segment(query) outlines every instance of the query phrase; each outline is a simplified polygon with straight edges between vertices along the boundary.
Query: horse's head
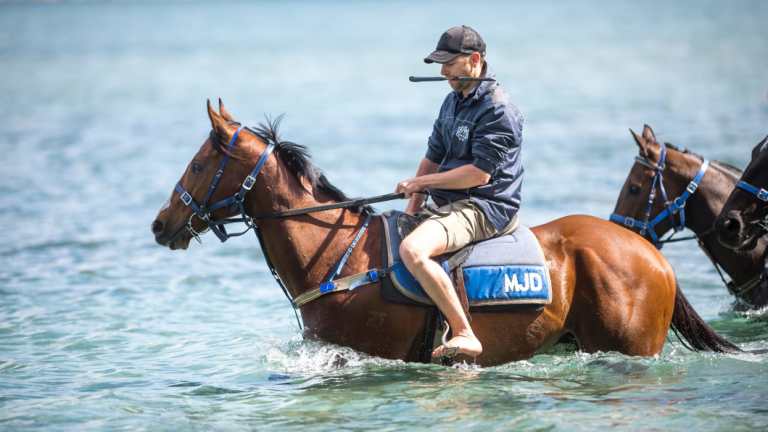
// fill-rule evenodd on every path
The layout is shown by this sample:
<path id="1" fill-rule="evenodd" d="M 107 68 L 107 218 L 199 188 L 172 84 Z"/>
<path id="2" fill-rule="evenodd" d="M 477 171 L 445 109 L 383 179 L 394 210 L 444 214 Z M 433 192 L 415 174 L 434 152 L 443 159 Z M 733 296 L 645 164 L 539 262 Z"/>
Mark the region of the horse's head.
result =
<path id="1" fill-rule="evenodd" d="M 223 242 L 228 236 L 223 225 L 216 222 L 244 211 L 242 206 L 245 195 L 254 184 L 248 178 L 254 168 L 252 160 L 259 159 L 262 154 L 267 155 L 266 145 L 248 130 L 240 126 L 227 111 L 219 99 L 219 113 L 215 112 L 208 101 L 207 108 L 212 128 L 211 133 L 189 163 L 168 200 L 160 210 L 151 226 L 157 242 L 172 249 L 186 249 L 191 239 L 211 228 Z"/>
<path id="2" fill-rule="evenodd" d="M 716 222 L 719 240 L 724 246 L 737 250 L 750 250 L 755 247 L 759 238 L 768 232 L 768 135 L 753 148 L 751 161 L 743 173 L 740 181 L 731 193 Z"/>
<path id="3" fill-rule="evenodd" d="M 673 146 L 658 142 L 652 129 L 645 124 L 642 134 L 638 135 L 630 129 L 631 134 L 639 148 L 639 153 L 620 192 L 611 220 L 639 233 L 650 240 L 660 248 L 660 238 L 671 229 L 682 230 L 685 223 L 681 212 L 685 205 L 685 201 L 692 195 L 708 166 L 707 162 L 690 153 L 677 151 Z M 691 182 L 697 178 L 696 185 L 691 186 Z"/>

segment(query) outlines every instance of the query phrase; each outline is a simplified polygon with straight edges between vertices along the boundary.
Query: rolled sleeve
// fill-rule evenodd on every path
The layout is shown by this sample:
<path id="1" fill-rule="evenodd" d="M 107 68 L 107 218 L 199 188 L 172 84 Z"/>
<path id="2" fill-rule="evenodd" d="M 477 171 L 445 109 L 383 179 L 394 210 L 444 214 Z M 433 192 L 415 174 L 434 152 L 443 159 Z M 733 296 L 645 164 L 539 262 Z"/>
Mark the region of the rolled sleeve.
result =
<path id="1" fill-rule="evenodd" d="M 493 174 L 506 159 L 509 152 L 519 149 L 521 144 L 522 130 L 522 122 L 520 118 L 509 113 L 501 106 L 497 106 L 481 117 L 475 130 L 473 136 L 472 151 L 473 165 L 489 174 Z"/>

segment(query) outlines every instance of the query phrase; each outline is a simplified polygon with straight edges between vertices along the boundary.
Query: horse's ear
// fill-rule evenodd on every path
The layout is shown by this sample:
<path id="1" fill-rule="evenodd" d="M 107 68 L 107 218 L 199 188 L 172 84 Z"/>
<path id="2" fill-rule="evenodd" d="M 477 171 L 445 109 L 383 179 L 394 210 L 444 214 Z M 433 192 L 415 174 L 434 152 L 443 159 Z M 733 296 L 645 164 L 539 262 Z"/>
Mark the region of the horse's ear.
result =
<path id="1" fill-rule="evenodd" d="M 642 136 L 648 141 L 653 143 L 657 142 L 655 135 L 651 127 L 646 124 L 645 123 L 643 130 Z"/>
<path id="2" fill-rule="evenodd" d="M 224 105 L 221 98 L 218 99 L 219 105 L 219 112 L 222 117 L 229 122 L 235 122 L 234 118 L 232 116 L 227 110 L 224 106 Z"/>
<path id="3" fill-rule="evenodd" d="M 640 155 L 648 159 L 649 154 L 649 150 L 647 147 L 647 143 L 644 137 L 639 136 L 635 131 L 630 128 L 629 130 L 635 141 L 640 151 Z"/>
<path id="4" fill-rule="evenodd" d="M 228 132 L 226 126 L 227 122 L 222 116 L 217 113 L 213 109 L 211 105 L 210 99 L 207 99 L 207 109 L 209 117 L 211 121 L 212 129 L 221 137 L 226 137 Z"/>

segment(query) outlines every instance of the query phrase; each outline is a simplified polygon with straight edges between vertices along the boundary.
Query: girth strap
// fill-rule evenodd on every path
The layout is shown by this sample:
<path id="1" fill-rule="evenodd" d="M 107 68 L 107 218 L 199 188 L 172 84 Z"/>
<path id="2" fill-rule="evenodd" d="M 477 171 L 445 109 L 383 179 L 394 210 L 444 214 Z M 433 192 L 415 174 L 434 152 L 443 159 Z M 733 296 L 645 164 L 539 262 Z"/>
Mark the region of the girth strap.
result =
<path id="1" fill-rule="evenodd" d="M 382 269 L 374 269 L 363 273 L 359 273 L 334 280 L 332 285 L 326 285 L 324 284 L 319 287 L 306 292 L 296 297 L 293 301 L 295 305 L 299 308 L 308 303 L 326 294 L 344 291 L 351 291 L 361 286 L 377 282 L 386 275 L 386 271 Z"/>
<path id="2" fill-rule="evenodd" d="M 379 280 L 381 270 L 375 269 L 343 278 L 334 279 L 342 273 L 343 268 L 352 252 L 367 229 L 372 215 L 369 213 L 360 229 L 326 281 L 321 284 L 319 288 L 315 288 L 296 297 L 293 301 L 297 308 L 328 293 L 355 289 L 360 286 L 375 282 Z"/>

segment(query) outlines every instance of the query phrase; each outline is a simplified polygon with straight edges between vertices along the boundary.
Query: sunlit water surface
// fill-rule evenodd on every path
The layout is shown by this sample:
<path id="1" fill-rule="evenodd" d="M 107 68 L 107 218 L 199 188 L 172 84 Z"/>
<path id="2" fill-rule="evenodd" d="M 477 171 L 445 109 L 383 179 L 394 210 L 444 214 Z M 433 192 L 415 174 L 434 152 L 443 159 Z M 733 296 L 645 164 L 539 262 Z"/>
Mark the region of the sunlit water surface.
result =
<path id="1" fill-rule="evenodd" d="M 651 123 L 660 138 L 742 167 L 752 146 L 768 132 L 768 5 L 761 1 L 645 3 L 623 2 L 492 3 L 468 8 L 460 4 L 395 2 L 145 3 L 0 3 L 0 147 L 3 164 L 0 200 L 0 429 L 109 430 L 372 428 L 386 430 L 449 428 L 453 430 L 525 429 L 760 430 L 768 427 L 768 355 L 756 353 L 721 355 L 688 352 L 673 337 L 656 358 L 633 358 L 613 353 L 553 352 L 494 368 L 423 366 L 373 358 L 338 346 L 302 340 L 290 308 L 269 273 L 252 236 L 220 244 L 212 237 L 182 254 L 155 245 L 148 226 L 208 130 L 204 99 L 222 97 L 239 120 L 255 125 L 266 114 L 286 113 L 283 137 L 309 146 L 317 165 L 351 197 L 390 193 L 396 182 L 412 174 L 447 86 L 443 84 L 408 84 L 406 76 L 436 74 L 437 70 L 420 62 L 443 29 L 462 22 L 476 26 L 489 42 L 489 61 L 526 118 L 524 156 L 526 171 L 522 217 L 531 226 L 572 212 L 607 217 L 637 150 L 627 130 Z M 765 311 L 733 312 L 730 298 L 706 257 L 690 242 L 664 248 L 692 305 L 719 331 L 748 351 L 768 349 L 768 316 Z M 403 206 L 392 202 L 378 210 Z"/>

